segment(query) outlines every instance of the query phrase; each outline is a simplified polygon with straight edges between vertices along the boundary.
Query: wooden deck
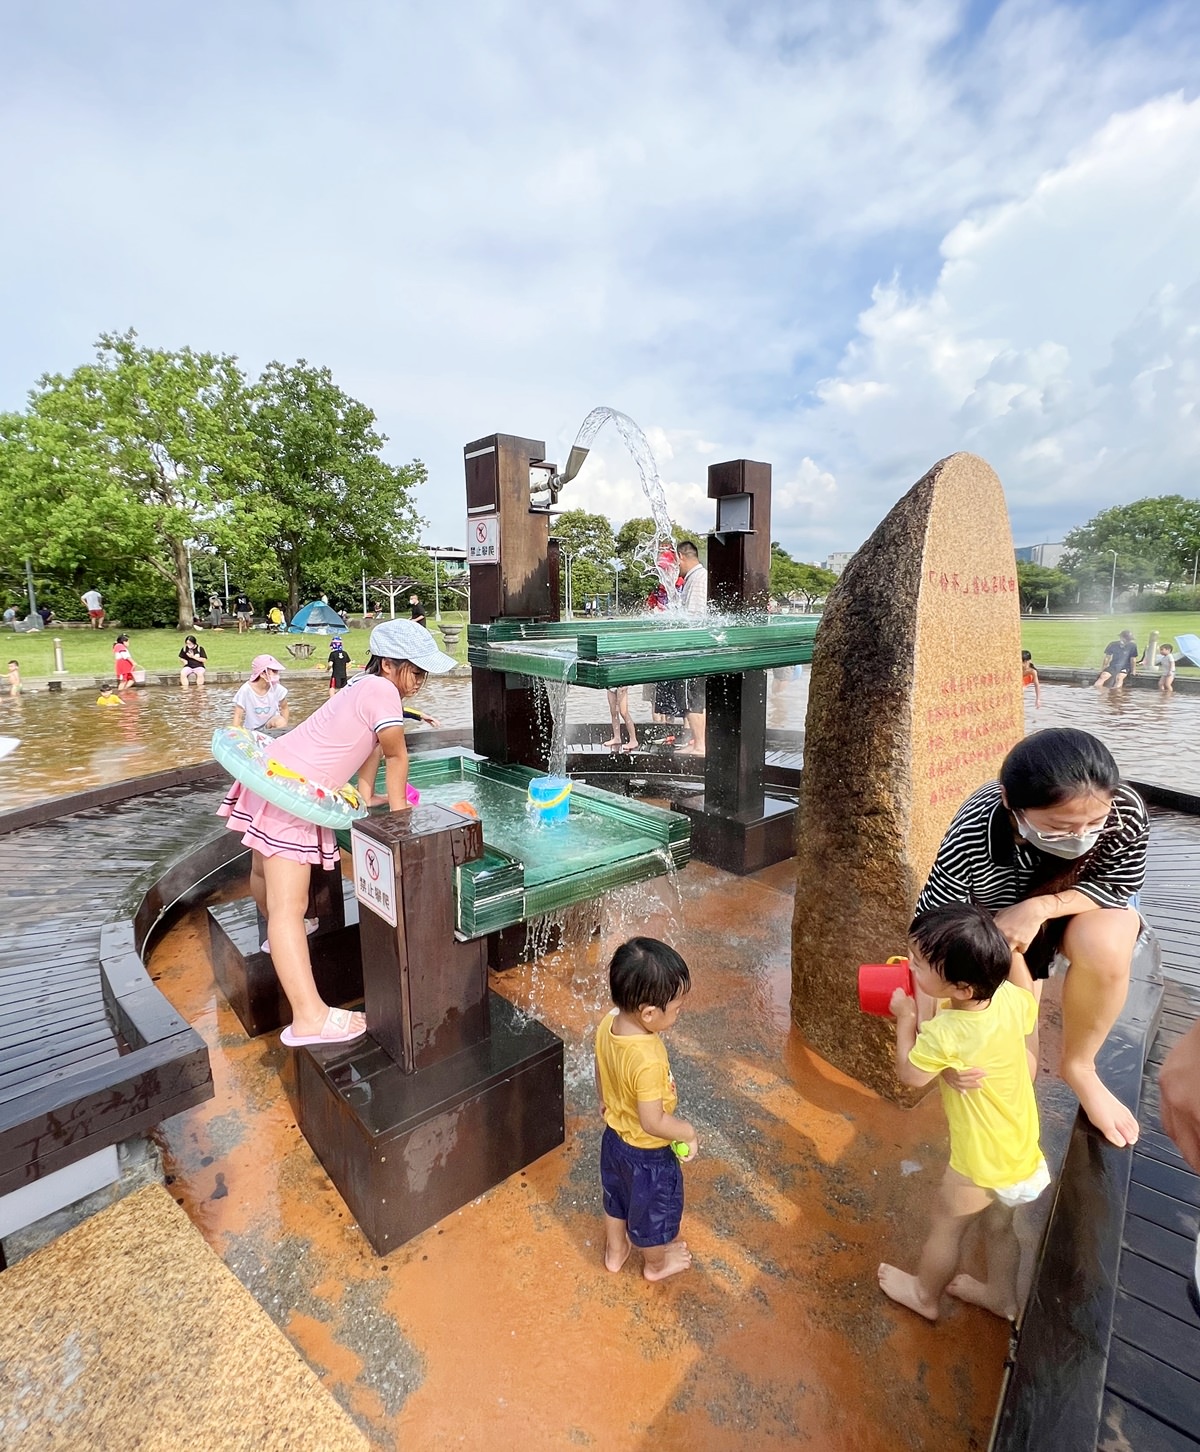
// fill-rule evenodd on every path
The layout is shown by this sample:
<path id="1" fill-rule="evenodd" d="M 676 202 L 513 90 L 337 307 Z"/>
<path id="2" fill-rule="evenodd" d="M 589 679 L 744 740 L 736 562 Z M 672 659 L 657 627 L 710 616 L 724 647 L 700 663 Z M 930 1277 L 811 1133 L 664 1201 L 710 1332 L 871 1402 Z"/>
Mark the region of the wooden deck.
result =
<path id="1" fill-rule="evenodd" d="M 153 884 L 192 843 L 210 836 L 219 789 L 176 786 L 0 834 L 0 874 L 4 882 L 4 935 L 0 950 L 0 1195 L 15 1190 L 138 1133 L 211 1095 L 211 1071 L 203 1042 L 148 981 L 136 952 L 146 932 L 133 921 L 139 912 L 159 910 Z"/>
<path id="2" fill-rule="evenodd" d="M 1200 1448 L 1200 1317 L 1189 1299 L 1186 1282 L 1192 1271 L 1200 1222 L 1200 1177 L 1188 1167 L 1160 1126 L 1157 1076 L 1164 1057 L 1200 1014 L 1200 992 L 1171 982 L 1165 996 L 1159 1030 L 1146 1068 L 1139 1110 L 1143 1133 L 1135 1150 L 1124 1225 L 1098 1448 L 1105 1452 L 1152 1452 Z"/>
<path id="3" fill-rule="evenodd" d="M 1141 910 L 1160 941 L 1165 989 L 1156 1027 L 1142 1049 L 1136 1031 L 1115 1030 L 1105 1052 L 1118 1045 L 1114 1066 L 1133 1085 L 1126 1103 L 1138 1103 L 1143 1134 L 1133 1154 L 1110 1147 L 1079 1117 L 1064 1162 L 1029 1304 L 1016 1344 L 1012 1371 L 998 1416 L 992 1452 L 1063 1452 L 1095 1448 L 1109 1452 L 1200 1452 L 1200 1318 L 1186 1293 L 1200 1217 L 1200 1181 L 1161 1130 L 1157 1074 L 1165 1055 L 1200 1014 L 1200 942 L 1196 906 L 1200 898 L 1200 815 L 1152 808 L 1151 844 Z"/>

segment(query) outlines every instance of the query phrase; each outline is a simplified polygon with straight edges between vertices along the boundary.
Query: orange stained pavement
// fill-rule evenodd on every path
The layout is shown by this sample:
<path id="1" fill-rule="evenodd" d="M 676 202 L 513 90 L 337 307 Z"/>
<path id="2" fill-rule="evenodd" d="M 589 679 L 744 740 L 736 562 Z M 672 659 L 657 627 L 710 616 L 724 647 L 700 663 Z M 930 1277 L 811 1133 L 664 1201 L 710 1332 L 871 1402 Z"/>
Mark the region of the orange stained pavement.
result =
<path id="1" fill-rule="evenodd" d="M 890 1303 L 876 1288 L 875 1267 L 883 1254 L 911 1267 L 924 1235 L 926 1205 L 945 1161 L 944 1123 L 936 1096 L 907 1112 L 877 1098 L 809 1053 L 788 1018 L 791 862 L 744 880 L 692 863 L 678 878 L 625 890 L 603 907 L 598 933 L 576 930 L 574 945 L 494 980 L 495 989 L 533 1011 L 567 1042 L 567 1138 L 564 1146 L 383 1259 L 375 1256 L 296 1126 L 279 1080 L 285 1054 L 276 1035 L 250 1042 L 212 983 L 203 909 L 192 910 L 157 945 L 150 970 L 176 1006 L 205 1036 L 212 1054 L 217 1098 L 170 1121 L 159 1132 L 172 1194 L 379 1449 L 656 1448 L 719 1452 L 795 1445 L 858 1452 L 985 1448 L 1000 1389 L 1008 1326 L 979 1309 L 952 1303 L 936 1327 Z M 689 962 L 694 985 L 668 1044 L 683 1112 L 697 1125 L 702 1152 L 685 1170 L 684 1234 L 695 1256 L 691 1271 L 652 1286 L 641 1277 L 637 1251 L 618 1276 L 603 1269 L 598 1165 L 600 1128 L 591 1077 L 590 1034 L 606 1006 L 606 960 L 619 941 L 639 932 L 671 940 Z"/>

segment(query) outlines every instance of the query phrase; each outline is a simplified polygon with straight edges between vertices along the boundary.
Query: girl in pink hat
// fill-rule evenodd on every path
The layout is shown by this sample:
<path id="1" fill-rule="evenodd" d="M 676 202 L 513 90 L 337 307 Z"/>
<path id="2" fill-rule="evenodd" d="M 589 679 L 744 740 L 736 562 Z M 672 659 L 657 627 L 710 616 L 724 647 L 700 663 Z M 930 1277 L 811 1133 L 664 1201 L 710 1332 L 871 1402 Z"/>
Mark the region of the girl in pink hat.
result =
<path id="1" fill-rule="evenodd" d="M 239 688 L 234 698 L 232 726 L 254 731 L 287 727 L 289 709 L 287 701 L 288 691 L 279 683 L 284 667 L 270 654 L 260 654 L 252 660 L 250 680 Z"/>
<path id="2" fill-rule="evenodd" d="M 403 728 L 404 698 L 417 692 L 429 674 L 451 670 L 455 660 L 439 650 L 429 632 L 412 621 L 394 620 L 376 626 L 369 639 L 370 658 L 363 673 L 272 746 L 272 758 L 298 775 L 336 790 L 356 778 L 360 797 L 367 806 L 386 804 L 392 811 L 407 810 L 408 757 Z M 312 866 L 335 868 L 341 860 L 333 831 L 306 821 L 266 801 L 241 783 L 235 783 L 219 810 L 252 853 L 251 892 L 268 925 L 268 944 L 275 970 L 293 1011 L 292 1024 L 282 1032 L 282 1042 L 289 1047 L 348 1042 L 367 1032 L 363 1015 L 324 1004 L 313 979 L 305 922 Z M 386 794 L 378 796 L 373 789 L 381 760 L 386 764 Z M 269 656 L 255 658 L 255 671 L 263 663 L 268 674 L 281 667 Z"/>

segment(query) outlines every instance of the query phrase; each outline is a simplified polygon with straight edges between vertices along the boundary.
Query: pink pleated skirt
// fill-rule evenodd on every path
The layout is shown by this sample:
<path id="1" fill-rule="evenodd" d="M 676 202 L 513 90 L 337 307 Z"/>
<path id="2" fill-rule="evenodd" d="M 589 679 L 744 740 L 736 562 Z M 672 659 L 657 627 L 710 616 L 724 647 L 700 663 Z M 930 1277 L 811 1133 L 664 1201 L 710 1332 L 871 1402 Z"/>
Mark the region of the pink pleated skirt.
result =
<path id="1" fill-rule="evenodd" d="M 229 830 L 241 831 L 244 845 L 266 857 L 279 856 L 329 869 L 339 865 L 339 851 L 333 830 L 310 823 L 267 801 L 239 782 L 235 782 L 218 809 L 218 815 L 225 816 Z"/>

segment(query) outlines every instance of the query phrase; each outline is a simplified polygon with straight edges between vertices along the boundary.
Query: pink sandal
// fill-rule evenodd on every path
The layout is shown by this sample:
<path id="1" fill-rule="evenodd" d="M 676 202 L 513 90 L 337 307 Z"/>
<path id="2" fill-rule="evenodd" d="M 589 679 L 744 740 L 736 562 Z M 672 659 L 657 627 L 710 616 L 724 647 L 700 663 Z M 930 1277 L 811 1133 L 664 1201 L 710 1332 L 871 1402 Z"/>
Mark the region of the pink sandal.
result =
<path id="1" fill-rule="evenodd" d="M 366 1025 L 358 1029 L 351 1029 L 352 1014 L 348 1009 L 329 1008 L 321 1033 L 314 1035 L 295 1035 L 290 1025 L 281 1032 L 281 1043 L 290 1048 L 314 1045 L 333 1045 L 355 1041 L 366 1034 Z"/>

